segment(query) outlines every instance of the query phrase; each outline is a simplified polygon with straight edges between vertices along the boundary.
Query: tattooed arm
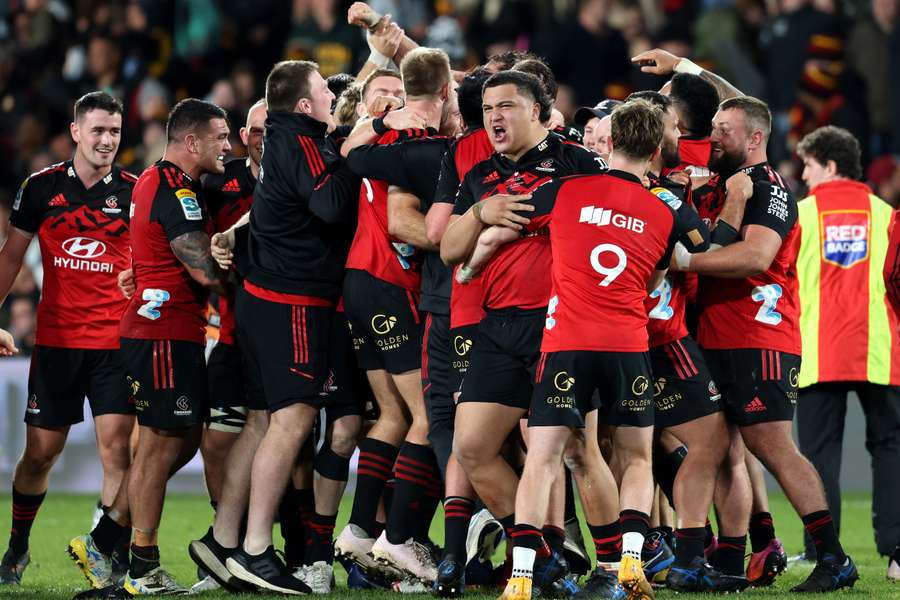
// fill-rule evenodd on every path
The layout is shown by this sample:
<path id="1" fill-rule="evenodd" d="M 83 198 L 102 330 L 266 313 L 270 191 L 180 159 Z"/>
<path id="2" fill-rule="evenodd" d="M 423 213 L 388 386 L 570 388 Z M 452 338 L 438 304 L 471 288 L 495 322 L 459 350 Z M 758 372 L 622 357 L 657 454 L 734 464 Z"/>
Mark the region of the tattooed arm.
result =
<path id="1" fill-rule="evenodd" d="M 210 249 L 210 237 L 203 231 L 192 231 L 181 235 L 170 241 L 170 246 L 174 254 L 184 266 L 193 279 L 209 290 L 218 294 L 226 294 L 227 273 L 221 270 L 212 257 Z"/>

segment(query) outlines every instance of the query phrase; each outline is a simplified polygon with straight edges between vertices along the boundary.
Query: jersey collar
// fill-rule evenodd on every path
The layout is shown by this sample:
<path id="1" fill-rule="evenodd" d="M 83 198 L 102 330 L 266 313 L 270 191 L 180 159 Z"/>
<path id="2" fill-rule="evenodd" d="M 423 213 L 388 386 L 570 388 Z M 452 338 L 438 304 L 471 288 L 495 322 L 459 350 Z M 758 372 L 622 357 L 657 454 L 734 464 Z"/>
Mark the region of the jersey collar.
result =
<path id="1" fill-rule="evenodd" d="M 301 113 L 269 111 L 266 123 L 267 130 L 272 127 L 284 128 L 291 132 L 298 133 L 309 136 L 324 136 L 327 132 L 327 124 Z"/>
<path id="2" fill-rule="evenodd" d="M 90 188 L 86 188 L 83 182 L 78 175 L 75 169 L 74 160 L 72 159 L 65 162 L 65 171 L 68 177 L 85 192 L 101 191 L 110 185 L 117 176 L 117 172 L 118 168 L 116 164 L 111 165 L 111 169 L 109 173 L 99 180 Z"/>
<path id="3" fill-rule="evenodd" d="M 502 155 L 497 154 L 502 164 L 515 168 L 520 166 L 529 164 L 546 155 L 558 147 L 560 138 L 556 135 L 548 132 L 547 136 L 540 142 L 520 157 L 518 161 L 513 161 Z"/>
<path id="4" fill-rule="evenodd" d="M 632 174 L 625 171 L 614 169 L 608 169 L 607 174 L 630 182 L 635 183 L 642 185 L 641 179 Z"/>

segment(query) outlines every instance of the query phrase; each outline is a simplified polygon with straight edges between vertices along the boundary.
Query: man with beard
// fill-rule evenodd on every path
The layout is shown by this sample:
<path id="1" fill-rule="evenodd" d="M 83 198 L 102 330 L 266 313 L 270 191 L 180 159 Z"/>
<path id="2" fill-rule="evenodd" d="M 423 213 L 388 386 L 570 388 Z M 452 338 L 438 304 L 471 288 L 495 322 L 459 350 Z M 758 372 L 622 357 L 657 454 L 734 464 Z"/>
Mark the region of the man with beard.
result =
<path id="1" fill-rule="evenodd" d="M 639 64 L 642 72 L 665 76 L 675 73 L 673 78 L 661 91 L 670 95 L 675 102 L 683 135 L 679 143 L 682 162 L 677 168 L 690 173 L 696 187 L 706 182 L 710 175 L 708 164 L 710 153 L 710 122 L 720 101 L 744 95 L 740 91 L 723 78 L 697 65 L 688 59 L 679 57 L 661 49 L 654 49 L 640 53 L 632 58 L 632 62 Z"/>
<path id="2" fill-rule="evenodd" d="M 723 101 L 713 120 L 710 166 L 718 175 L 699 204 L 700 215 L 712 221 L 720 215 L 726 194 L 725 181 L 740 170 L 753 182 L 737 243 L 694 256 L 680 247 L 674 258 L 679 269 L 700 274 L 698 301 L 701 310 L 698 336 L 713 374 L 723 394 L 726 415 L 741 437 L 732 434 L 733 454 L 743 442 L 778 480 L 816 545 L 818 563 L 806 581 L 792 589 L 796 592 L 822 592 L 852 586 L 859 577 L 854 563 L 842 550 L 817 472 L 798 450 L 790 434 L 800 366 L 799 304 L 797 294 L 796 262 L 798 238 L 797 203 L 781 178 L 767 163 L 766 146 L 771 129 L 771 114 L 764 102 L 746 96 Z M 720 567 L 729 574 L 743 571 L 745 532 L 728 542 L 734 548 L 733 557 Z M 745 523 L 749 521 L 749 496 L 739 508 Z"/>

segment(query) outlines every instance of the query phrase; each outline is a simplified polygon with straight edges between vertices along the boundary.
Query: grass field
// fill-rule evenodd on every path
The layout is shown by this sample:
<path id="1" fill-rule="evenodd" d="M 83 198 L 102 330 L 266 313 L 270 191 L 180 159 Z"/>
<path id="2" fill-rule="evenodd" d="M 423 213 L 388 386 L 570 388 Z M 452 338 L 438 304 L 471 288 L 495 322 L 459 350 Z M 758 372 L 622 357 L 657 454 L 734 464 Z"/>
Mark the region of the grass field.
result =
<path id="1" fill-rule="evenodd" d="M 0 596 L 21 600 L 32 599 L 69 598 L 87 585 L 64 551 L 69 539 L 87 530 L 95 497 L 67 495 L 55 495 L 51 493 L 42 507 L 32 533 L 31 544 L 32 561 L 27 570 L 21 587 L 0 589 Z M 889 584 L 885 578 L 886 562 L 875 552 L 871 528 L 869 496 L 847 494 L 843 500 L 843 544 L 859 566 L 861 579 L 852 591 L 841 591 L 839 598 L 855 598 L 900 599 L 900 584 Z M 211 521 L 212 513 L 206 498 L 198 495 L 173 495 L 167 499 L 160 538 L 162 563 L 184 586 L 195 582 L 195 568 L 186 551 L 187 543 L 203 534 Z M 778 533 L 790 555 L 801 547 L 800 522 L 782 496 L 773 496 L 772 509 Z M 790 587 L 805 578 L 811 567 L 795 567 L 777 580 L 773 588 L 747 591 L 742 597 L 778 600 L 791 598 Z M 343 568 L 337 566 L 338 587 L 332 596 L 343 598 L 384 598 L 397 595 L 385 592 L 347 592 Z M 10 500 L 8 495 L 0 495 L 0 523 L 5 531 L 10 518 Z M 442 514 L 438 513 L 432 526 L 432 536 L 437 541 L 442 540 Z M 467 592 L 467 598 L 488 599 L 499 595 L 493 590 Z M 349 514 L 350 503 L 345 499 L 338 521 L 338 529 L 344 525 Z M 678 594 L 678 600 L 687 600 L 712 596 L 700 594 Z M 215 600 L 232 596 L 225 593 L 206 593 L 203 598 Z M 675 594 L 662 590 L 656 596 L 675 598 Z"/>

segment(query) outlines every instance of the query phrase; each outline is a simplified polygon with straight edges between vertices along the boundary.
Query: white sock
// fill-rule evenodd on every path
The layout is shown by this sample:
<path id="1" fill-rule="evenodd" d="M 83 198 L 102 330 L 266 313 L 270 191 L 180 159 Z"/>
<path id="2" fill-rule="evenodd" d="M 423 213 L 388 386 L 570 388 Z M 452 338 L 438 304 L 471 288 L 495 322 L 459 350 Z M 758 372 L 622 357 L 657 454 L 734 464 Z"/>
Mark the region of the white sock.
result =
<path id="1" fill-rule="evenodd" d="M 536 555 L 536 550 L 518 546 L 513 548 L 513 560 L 512 577 L 522 577 L 533 578 L 533 567 Z"/>
<path id="2" fill-rule="evenodd" d="M 630 532 L 622 534 L 622 556 L 629 555 L 640 560 L 643 545 L 644 543 L 644 537 L 642 534 L 635 532 Z"/>

